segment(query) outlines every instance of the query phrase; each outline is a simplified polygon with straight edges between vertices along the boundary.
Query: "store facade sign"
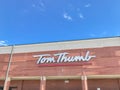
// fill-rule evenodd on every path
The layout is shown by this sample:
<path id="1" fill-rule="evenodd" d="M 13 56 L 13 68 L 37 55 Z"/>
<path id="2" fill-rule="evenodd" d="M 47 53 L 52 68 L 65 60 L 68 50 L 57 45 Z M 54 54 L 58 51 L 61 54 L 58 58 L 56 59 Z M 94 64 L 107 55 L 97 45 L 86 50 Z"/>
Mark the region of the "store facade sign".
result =
<path id="1" fill-rule="evenodd" d="M 97 57 L 94 55 L 90 55 L 90 51 L 87 51 L 85 55 L 83 56 L 69 56 L 69 53 L 66 52 L 54 54 L 45 54 L 37 55 L 33 55 L 33 57 L 37 57 L 38 58 L 37 63 L 37 64 L 41 64 L 52 63 L 65 63 L 70 62 L 68 63 L 73 62 L 78 62 L 82 61 L 87 62 L 91 60 L 91 59 Z"/>

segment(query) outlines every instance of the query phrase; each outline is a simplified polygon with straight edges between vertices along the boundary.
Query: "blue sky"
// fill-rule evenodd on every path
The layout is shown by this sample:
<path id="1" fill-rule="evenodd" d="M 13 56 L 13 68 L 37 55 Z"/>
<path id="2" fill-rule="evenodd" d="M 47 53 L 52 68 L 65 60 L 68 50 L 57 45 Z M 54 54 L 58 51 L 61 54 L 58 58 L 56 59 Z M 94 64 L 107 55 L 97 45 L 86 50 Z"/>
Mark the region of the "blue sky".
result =
<path id="1" fill-rule="evenodd" d="M 4 45 L 23 44 L 33 43 L 50 42 L 57 41 L 76 40 L 92 38 L 98 38 L 107 37 L 120 36 L 120 0 L 0 0 L 0 45 Z"/>

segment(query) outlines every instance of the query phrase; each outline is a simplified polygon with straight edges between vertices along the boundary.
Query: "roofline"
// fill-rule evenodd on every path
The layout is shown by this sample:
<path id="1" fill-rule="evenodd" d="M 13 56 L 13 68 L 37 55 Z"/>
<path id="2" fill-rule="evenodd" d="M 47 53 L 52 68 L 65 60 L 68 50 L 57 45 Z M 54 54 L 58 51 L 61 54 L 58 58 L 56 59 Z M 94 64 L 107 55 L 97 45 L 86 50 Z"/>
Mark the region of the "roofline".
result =
<path id="1" fill-rule="evenodd" d="M 103 38 L 95 39 L 79 40 L 74 40 L 61 42 L 57 42 L 43 43 L 30 44 L 18 45 L 15 46 L 14 44 L 14 53 L 21 53 L 36 52 L 50 51 L 63 50 L 78 49 L 83 49 L 92 48 L 96 48 L 111 47 L 120 46 L 120 37 L 112 37 L 110 38 Z M 0 54 L 6 54 L 10 53 L 12 46 L 9 46 L 5 47 L 0 47 Z"/>
<path id="2" fill-rule="evenodd" d="M 77 39 L 73 40 L 75 39 L 71 40 L 67 40 L 55 41 L 43 42 L 37 42 L 33 43 L 21 44 L 16 44 L 4 46 L 0 46 L 0 47 L 4 47 L 15 46 L 19 46 L 26 45 L 39 44 L 45 44 L 52 43 L 56 43 L 60 42 L 58 43 L 62 42 L 66 42 L 79 41 L 83 41 L 90 40 L 103 39 L 116 38 L 120 38 L 120 36 L 115 36 L 111 37 L 107 37 L 95 38 L 91 38 L 81 39 Z"/>

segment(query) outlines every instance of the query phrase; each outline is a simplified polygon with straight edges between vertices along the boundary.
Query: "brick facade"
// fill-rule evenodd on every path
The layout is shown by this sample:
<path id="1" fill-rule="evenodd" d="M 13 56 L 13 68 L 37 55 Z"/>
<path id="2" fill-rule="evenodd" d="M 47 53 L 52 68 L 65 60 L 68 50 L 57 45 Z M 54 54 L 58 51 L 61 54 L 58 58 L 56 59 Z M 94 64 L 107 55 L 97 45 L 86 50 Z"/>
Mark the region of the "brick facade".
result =
<path id="1" fill-rule="evenodd" d="M 81 78 L 83 71 L 87 77 L 88 89 L 88 90 L 93 90 L 97 90 L 97 88 L 100 88 L 100 90 L 120 90 L 120 46 L 108 46 L 106 47 L 84 48 L 70 49 L 58 50 L 54 50 L 30 52 L 19 52 L 15 53 L 13 49 L 13 51 L 12 58 L 9 71 L 8 72 L 8 77 L 11 78 L 10 85 L 10 87 L 13 87 L 12 90 L 40 90 L 42 88 L 41 84 L 45 85 L 45 88 L 41 90 L 81 90 L 82 88 L 82 82 L 80 78 Z M 62 62 L 63 66 L 40 66 L 40 64 L 37 64 L 38 57 L 32 57 L 35 55 L 48 54 L 53 55 L 57 53 L 61 53 L 65 52 L 69 53 L 68 57 L 77 56 L 85 56 L 85 55 L 88 50 L 90 53 L 90 55 L 95 55 L 96 57 L 87 62 L 82 61 L 78 62 L 70 62 L 70 66 L 69 63 L 63 63 Z M 10 57 L 10 53 L 1 53 L 0 56 L 0 87 L 3 87 L 6 76 L 7 68 L 8 70 L 8 65 Z M 42 76 L 45 76 L 47 80 L 44 82 L 43 82 L 40 80 Z M 66 80 L 70 81 L 67 83 L 64 81 Z M 52 63 L 47 63 L 50 64 Z M 87 90 L 87 89 L 83 89 L 86 90 Z"/>

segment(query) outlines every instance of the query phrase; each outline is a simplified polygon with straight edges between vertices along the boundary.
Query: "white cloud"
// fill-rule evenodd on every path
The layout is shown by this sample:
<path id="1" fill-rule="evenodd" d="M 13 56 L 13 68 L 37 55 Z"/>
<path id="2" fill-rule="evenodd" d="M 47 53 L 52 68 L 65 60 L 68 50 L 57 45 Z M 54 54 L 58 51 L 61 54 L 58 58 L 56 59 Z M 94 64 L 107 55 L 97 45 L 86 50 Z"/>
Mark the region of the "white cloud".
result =
<path id="1" fill-rule="evenodd" d="M 82 13 L 79 13 L 79 17 L 82 19 L 84 19 L 84 17 Z"/>
<path id="2" fill-rule="evenodd" d="M 45 2 L 44 4 L 43 0 L 35 0 L 32 4 L 32 8 L 39 9 L 41 11 L 45 11 Z"/>
<path id="3" fill-rule="evenodd" d="M 6 41 L 0 40 L 0 46 L 7 46 L 7 45 Z"/>
<path id="4" fill-rule="evenodd" d="M 91 6 L 91 4 L 89 3 L 84 6 L 85 7 L 87 8 Z"/>
<path id="5" fill-rule="evenodd" d="M 63 17 L 68 20 L 72 20 L 72 17 L 66 13 L 65 14 L 64 12 Z"/>

